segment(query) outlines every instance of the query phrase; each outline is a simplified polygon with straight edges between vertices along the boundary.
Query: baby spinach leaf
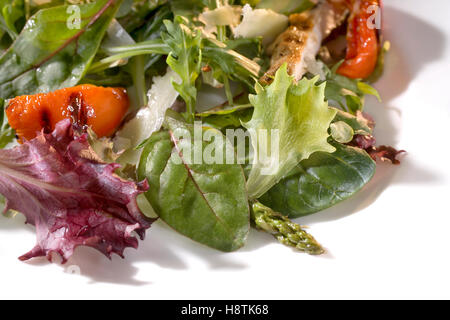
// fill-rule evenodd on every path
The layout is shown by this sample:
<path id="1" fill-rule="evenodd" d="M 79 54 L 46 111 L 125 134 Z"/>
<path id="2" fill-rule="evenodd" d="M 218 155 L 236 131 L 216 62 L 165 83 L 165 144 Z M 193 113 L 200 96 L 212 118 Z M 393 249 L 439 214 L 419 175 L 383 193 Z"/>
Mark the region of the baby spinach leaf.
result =
<path id="1" fill-rule="evenodd" d="M 324 100 L 325 84 L 316 85 L 317 78 L 310 80 L 304 78 L 296 84 L 287 71 L 287 66 L 285 63 L 276 73 L 274 81 L 268 87 L 256 86 L 257 95 L 250 95 L 250 102 L 255 108 L 252 119 L 243 125 L 251 132 L 254 156 L 252 169 L 250 173 L 247 185 L 250 198 L 257 199 L 265 193 L 294 168 L 300 161 L 309 158 L 311 154 L 319 151 L 326 152 L 334 152 L 335 150 L 327 141 L 329 136 L 328 131 L 330 125 L 336 114 L 335 110 L 329 108 Z"/>
<path id="2" fill-rule="evenodd" d="M 81 19 L 78 26 L 73 12 L 68 10 L 68 6 L 59 6 L 41 10 L 29 19 L 22 32 L 12 46 L 0 59 L 0 97 L 5 98 L 21 95 L 52 91 L 64 87 L 68 87 L 76 85 L 84 75 L 96 53 L 106 30 L 122 1 L 123 0 L 100 0 L 95 2 L 79 6 Z"/>
<path id="3" fill-rule="evenodd" d="M 276 185 L 260 199 L 261 202 L 277 211 L 287 215 L 292 218 L 308 215 L 328 208 L 344 200 L 349 198 L 356 193 L 371 180 L 375 172 L 376 167 L 375 163 L 367 153 L 361 149 L 342 145 L 338 143 L 332 143 L 337 152 L 331 153 L 317 152 L 308 159 L 303 161 L 284 179 Z"/>
<path id="4" fill-rule="evenodd" d="M 213 141 L 208 141 L 205 127 L 200 130 L 200 137 L 194 133 L 194 126 L 172 118 L 168 116 L 165 127 L 168 129 L 153 134 L 147 143 L 143 151 L 138 170 L 139 178 L 147 178 L 151 188 L 145 195 L 158 215 L 173 228 L 182 234 L 196 241 L 225 252 L 237 250 L 244 245 L 249 231 L 249 208 L 245 185 L 245 177 L 241 166 L 237 164 L 207 164 L 206 158 L 199 162 L 193 160 L 200 153 L 191 151 L 199 146 L 199 152 L 206 154 L 211 148 L 215 148 L 215 156 L 223 152 L 217 159 L 223 161 L 226 154 L 235 151 L 220 132 L 211 128 L 207 132 L 214 135 Z"/>

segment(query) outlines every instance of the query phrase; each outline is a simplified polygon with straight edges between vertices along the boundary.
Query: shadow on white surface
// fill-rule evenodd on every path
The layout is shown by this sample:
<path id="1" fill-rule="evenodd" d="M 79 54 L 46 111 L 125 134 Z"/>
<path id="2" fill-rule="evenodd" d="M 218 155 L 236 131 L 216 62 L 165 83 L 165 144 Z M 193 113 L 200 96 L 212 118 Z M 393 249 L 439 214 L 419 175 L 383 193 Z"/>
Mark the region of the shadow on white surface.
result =
<path id="1" fill-rule="evenodd" d="M 341 219 L 361 211 L 372 205 L 387 188 L 396 184 L 418 184 L 422 185 L 439 183 L 440 179 L 438 175 L 418 167 L 414 163 L 407 155 L 400 166 L 396 166 L 386 163 L 378 163 L 377 171 L 371 182 L 360 191 L 357 195 L 333 207 L 313 215 L 300 218 L 296 220 L 299 224 L 312 225 L 317 223 L 331 221 Z"/>
<path id="2" fill-rule="evenodd" d="M 422 68 L 443 56 L 445 48 L 445 35 L 438 29 L 426 22 L 398 9 L 387 7 L 384 14 L 387 22 L 384 34 L 386 40 L 391 40 L 391 49 L 386 58 L 385 72 L 382 78 L 375 84 L 383 99 L 381 104 L 372 99 L 368 103 L 366 111 L 373 116 L 376 122 L 375 136 L 379 145 L 391 145 L 402 150 L 403 146 L 398 145 L 398 136 L 402 126 L 402 111 L 392 105 L 395 99 L 407 90 L 412 81 L 419 75 Z M 416 163 L 413 158 L 407 155 L 402 157 L 402 164 L 398 166 L 382 163 L 378 164 L 377 171 L 372 181 L 360 192 L 354 197 L 331 208 L 313 215 L 297 219 L 299 223 L 309 225 L 322 222 L 336 220 L 358 212 L 366 208 L 376 201 L 379 196 L 390 186 L 397 184 L 423 184 L 440 182 L 439 174 L 428 171 Z M 388 21 L 395 21 L 396 30 L 392 28 Z M 412 51 L 415 54 L 407 54 Z"/>
<path id="3" fill-rule="evenodd" d="M 444 33 L 428 22 L 403 11 L 387 6 L 384 11 L 385 26 L 384 27 L 384 39 L 391 41 L 391 50 L 387 56 L 387 63 L 384 76 L 376 85 L 381 92 L 385 104 L 388 104 L 398 96 L 407 90 L 413 79 L 419 75 L 421 71 L 426 65 L 440 60 L 445 54 L 446 38 Z"/>
<path id="4" fill-rule="evenodd" d="M 234 260 L 232 255 L 222 253 L 200 245 L 178 234 L 165 225 L 161 220 L 154 224 L 145 241 L 140 242 L 138 250 L 127 249 L 125 253 L 126 259 L 122 259 L 116 256 L 110 261 L 93 249 L 82 247 L 78 248 L 75 255 L 70 259 L 67 265 L 74 265 L 79 266 L 82 276 L 90 278 L 92 283 L 101 282 L 141 286 L 139 285 L 148 285 L 158 278 L 157 272 L 153 274 L 151 279 L 138 280 L 137 277 L 140 269 L 157 267 L 174 270 L 181 270 L 188 269 L 189 266 L 185 258 L 187 253 L 190 258 L 195 257 L 205 264 L 208 270 L 238 270 L 246 268 L 246 265 Z"/>

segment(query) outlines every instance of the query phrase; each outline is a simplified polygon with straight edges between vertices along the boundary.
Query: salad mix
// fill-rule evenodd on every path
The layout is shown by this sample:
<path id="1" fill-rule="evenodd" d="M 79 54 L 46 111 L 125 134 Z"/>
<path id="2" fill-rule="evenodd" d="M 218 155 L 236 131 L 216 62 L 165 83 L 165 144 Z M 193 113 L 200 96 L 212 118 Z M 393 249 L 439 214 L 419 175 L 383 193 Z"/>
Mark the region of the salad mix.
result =
<path id="1" fill-rule="evenodd" d="M 43 256 L 49 259 L 57 252 L 66 263 L 78 246 L 91 246 L 109 257 L 114 253 L 123 257 L 125 247 L 138 247 L 137 234 L 142 240 L 155 219 L 161 219 L 176 231 L 200 243 L 225 252 L 235 251 L 245 245 L 251 227 L 270 233 L 281 243 L 310 254 L 321 254 L 325 249 L 293 219 L 321 211 L 353 196 L 369 182 L 375 173 L 377 159 L 398 164 L 399 151 L 387 146 L 377 146 L 373 133 L 375 122 L 363 109 L 366 95 L 380 96 L 371 85 L 383 72 L 384 56 L 389 49 L 381 34 L 382 0 L 0 0 L 0 193 L 5 204 L 5 213 L 21 213 L 36 228 L 37 245 L 20 260 Z"/>

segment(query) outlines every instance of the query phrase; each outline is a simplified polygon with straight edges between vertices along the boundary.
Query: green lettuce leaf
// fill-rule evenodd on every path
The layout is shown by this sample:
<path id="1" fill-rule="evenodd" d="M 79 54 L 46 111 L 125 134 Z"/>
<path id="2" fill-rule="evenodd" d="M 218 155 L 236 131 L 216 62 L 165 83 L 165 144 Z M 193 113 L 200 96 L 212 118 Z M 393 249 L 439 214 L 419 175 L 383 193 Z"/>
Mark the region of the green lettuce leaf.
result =
<path id="1" fill-rule="evenodd" d="M 258 198 L 265 193 L 287 174 L 301 161 L 308 158 L 315 152 L 334 152 L 335 148 L 327 142 L 329 136 L 328 129 L 336 114 L 335 110 L 329 108 L 325 100 L 325 84 L 316 85 L 317 78 L 311 80 L 303 79 L 296 84 L 293 78 L 288 74 L 286 64 L 278 70 L 272 84 L 264 88 L 258 84 L 256 90 L 257 94 L 250 96 L 250 102 L 255 108 L 252 119 L 243 125 L 251 132 L 254 156 L 253 164 L 247 184 L 250 198 Z M 266 133 L 265 137 L 260 133 Z"/>

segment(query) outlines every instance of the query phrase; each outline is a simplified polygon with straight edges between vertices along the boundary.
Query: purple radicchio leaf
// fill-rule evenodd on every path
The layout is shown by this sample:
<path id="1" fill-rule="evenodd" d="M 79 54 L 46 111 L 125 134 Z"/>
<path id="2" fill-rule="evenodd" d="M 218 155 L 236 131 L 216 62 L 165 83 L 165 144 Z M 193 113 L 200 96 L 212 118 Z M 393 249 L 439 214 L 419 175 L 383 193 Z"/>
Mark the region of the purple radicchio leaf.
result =
<path id="1" fill-rule="evenodd" d="M 376 139 L 371 135 L 355 135 L 354 140 L 348 144 L 350 145 L 365 150 L 371 157 L 375 161 L 379 159 L 384 162 L 389 162 L 395 165 L 399 165 L 401 163 L 398 157 L 401 153 L 402 154 L 407 152 L 404 150 L 398 150 L 392 147 L 383 145 L 381 146 L 376 146 Z"/>
<path id="2" fill-rule="evenodd" d="M 72 256 L 77 246 L 88 246 L 97 249 L 109 258 L 114 253 L 122 257 L 125 248 L 129 247 L 138 248 L 138 241 L 132 232 L 134 232 L 142 239 L 153 221 L 143 216 L 136 202 L 136 197 L 149 189 L 146 181 L 139 183 L 123 180 L 113 173 L 120 165 L 103 163 L 91 149 L 87 140 L 87 135 L 75 136 L 70 120 L 62 120 L 51 134 L 40 133 L 36 138 L 12 149 L 0 151 L 0 192 L 6 199 L 6 210 L 15 210 L 24 214 L 27 222 L 35 226 L 37 235 L 37 245 L 28 253 L 19 258 L 21 261 L 45 255 L 50 261 L 53 251 L 61 256 L 64 264 Z"/>

